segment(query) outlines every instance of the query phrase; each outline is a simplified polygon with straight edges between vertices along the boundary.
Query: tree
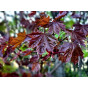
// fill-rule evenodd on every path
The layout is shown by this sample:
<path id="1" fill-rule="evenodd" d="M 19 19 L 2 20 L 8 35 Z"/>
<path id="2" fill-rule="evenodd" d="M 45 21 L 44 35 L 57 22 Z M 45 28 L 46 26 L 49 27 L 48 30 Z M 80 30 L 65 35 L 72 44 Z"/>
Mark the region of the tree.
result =
<path id="1" fill-rule="evenodd" d="M 0 23 L 2 28 L 2 25 L 6 25 L 5 26 L 1 32 L 2 37 L 0 39 L 0 68 L 1 68 L 0 72 L 0 76 L 24 76 L 28 77 L 32 76 L 36 77 L 37 76 L 53 76 L 53 74 L 57 69 L 59 67 L 63 66 L 61 69 L 63 69 L 65 63 L 72 63 L 81 67 L 81 63 L 83 58 L 84 58 L 84 54 L 82 50 L 83 47 L 85 47 L 85 43 L 88 33 L 88 24 L 84 24 L 86 23 L 87 16 L 86 18 L 85 15 L 87 12 L 83 12 L 83 15 L 77 13 L 78 12 L 63 11 L 39 12 L 39 16 L 36 16 L 36 11 L 27 12 L 21 11 L 18 14 L 15 10 L 14 14 L 16 15 L 13 17 L 13 21 L 15 22 L 9 22 L 6 17 L 6 12 L 2 12 L 4 16 L 4 20 Z M 17 33 L 17 37 L 14 32 L 14 36 L 11 36 L 11 31 L 16 31 L 14 30 L 18 29 L 19 33 Z M 66 19 L 69 15 L 70 21 L 66 21 Z M 5 28 L 7 29 L 7 33 L 3 35 L 4 31 L 5 33 Z M 81 75 L 80 70 L 79 68 L 79 73 L 81 77 Z M 23 29 L 23 32 L 20 32 L 21 29 Z M 73 17 L 76 20 L 74 21 L 73 22 Z M 33 18 L 33 17 L 35 17 L 34 21 Z M 71 13 L 71 15 L 68 14 Z M 19 17 L 19 18 L 17 17 L 18 15 Z"/>

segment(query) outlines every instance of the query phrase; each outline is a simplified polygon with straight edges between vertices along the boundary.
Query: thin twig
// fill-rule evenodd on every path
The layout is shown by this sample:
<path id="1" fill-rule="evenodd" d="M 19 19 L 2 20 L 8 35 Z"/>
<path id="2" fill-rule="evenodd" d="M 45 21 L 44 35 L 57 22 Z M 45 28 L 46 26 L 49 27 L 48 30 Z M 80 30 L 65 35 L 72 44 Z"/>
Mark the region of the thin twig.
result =
<path id="1" fill-rule="evenodd" d="M 53 70 L 49 73 L 51 74 L 59 67 L 63 64 L 61 63 L 63 62 L 59 63 L 53 68 L 55 69 L 51 69 Z"/>

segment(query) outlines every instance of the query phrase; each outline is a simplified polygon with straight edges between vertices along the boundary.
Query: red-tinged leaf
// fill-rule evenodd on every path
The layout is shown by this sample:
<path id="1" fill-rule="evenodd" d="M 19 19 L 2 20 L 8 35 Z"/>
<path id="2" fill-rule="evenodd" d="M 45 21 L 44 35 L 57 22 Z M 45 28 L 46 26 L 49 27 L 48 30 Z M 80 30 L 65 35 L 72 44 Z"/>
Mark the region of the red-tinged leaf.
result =
<path id="1" fill-rule="evenodd" d="M 55 18 L 55 20 L 58 20 L 65 16 L 67 13 L 67 11 L 61 11 Z"/>
<path id="2" fill-rule="evenodd" d="M 30 11 L 32 12 L 27 15 L 30 17 L 31 17 L 35 15 L 36 13 L 36 11 Z"/>
<path id="3" fill-rule="evenodd" d="M 47 50 L 53 52 L 53 50 L 56 44 L 56 38 L 50 34 L 48 33 L 35 32 L 28 35 L 28 36 L 32 38 L 30 41 L 29 47 L 31 48 L 35 48 L 36 46 L 36 52 L 37 50 L 38 54 L 42 55 L 42 53 L 43 53 Z"/>
<path id="4" fill-rule="evenodd" d="M 74 48 L 72 43 L 66 42 L 62 45 L 61 44 L 59 51 L 61 52 L 59 56 L 59 60 L 61 60 L 63 62 L 69 62 L 72 56 L 73 48 Z"/>
<path id="5" fill-rule="evenodd" d="M 74 24 L 75 30 L 77 30 L 84 34 L 86 37 L 88 34 L 88 24 L 82 25 L 78 23 L 76 24 Z"/>
<path id="6" fill-rule="evenodd" d="M 46 12 L 42 12 L 41 14 L 40 12 L 40 17 L 37 17 L 35 22 L 37 26 L 46 27 L 50 20 L 50 19 L 49 15 L 48 18 L 45 13 Z"/>
<path id="7" fill-rule="evenodd" d="M 20 22 L 21 22 L 22 26 L 27 29 L 34 31 L 36 25 L 34 24 L 36 23 L 32 21 L 30 24 L 29 20 L 27 20 L 24 18 L 22 18 Z"/>
<path id="8" fill-rule="evenodd" d="M 70 33 L 72 42 L 78 43 L 79 44 L 85 46 L 84 41 L 86 38 L 84 34 L 84 33 L 81 32 L 77 30 L 68 30 L 67 34 L 69 35 Z"/>
<path id="9" fill-rule="evenodd" d="M 26 32 L 24 31 L 25 32 L 21 32 L 17 34 L 19 36 L 15 38 L 13 37 L 11 37 L 9 43 L 11 46 L 12 44 L 14 49 L 24 41 L 26 37 Z"/>
<path id="10" fill-rule="evenodd" d="M 24 28 L 26 28 L 30 25 L 29 21 L 23 18 L 21 20 L 21 24 L 22 24 Z"/>
<path id="11" fill-rule="evenodd" d="M 57 22 L 52 22 L 49 27 L 49 28 L 48 32 L 52 34 L 53 34 L 53 32 L 57 34 L 59 34 L 59 33 L 61 29 L 65 31 L 65 25 L 63 23 Z"/>
<path id="12" fill-rule="evenodd" d="M 41 17 L 41 18 L 36 20 L 36 24 L 39 26 L 44 27 L 49 23 L 50 19 L 49 15 L 48 17 Z"/>
<path id="13" fill-rule="evenodd" d="M 79 55 L 82 59 L 83 57 L 83 53 L 80 47 L 77 45 L 74 50 L 72 54 L 71 61 L 72 63 L 77 64 L 78 62 Z"/>
<path id="14" fill-rule="evenodd" d="M 63 62 L 67 62 L 71 61 L 72 63 L 77 64 L 78 62 L 78 58 L 80 55 L 83 59 L 83 53 L 81 49 L 78 45 L 79 44 L 65 42 L 62 46 L 61 44 L 59 51 L 63 53 L 59 53 L 59 60 L 61 60 Z"/>
<path id="15" fill-rule="evenodd" d="M 82 33 L 78 31 L 73 31 L 71 35 L 71 40 L 74 41 L 78 42 L 80 44 L 85 46 L 83 40 L 85 40 L 85 35 Z"/>

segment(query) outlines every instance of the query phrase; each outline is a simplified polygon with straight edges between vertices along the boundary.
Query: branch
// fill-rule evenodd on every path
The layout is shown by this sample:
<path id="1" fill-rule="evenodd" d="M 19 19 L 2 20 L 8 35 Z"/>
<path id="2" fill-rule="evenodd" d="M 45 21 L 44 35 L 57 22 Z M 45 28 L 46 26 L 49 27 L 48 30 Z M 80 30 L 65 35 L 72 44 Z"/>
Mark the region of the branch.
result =
<path id="1" fill-rule="evenodd" d="M 49 73 L 51 74 L 59 67 L 63 64 L 61 63 L 63 62 L 59 63 L 53 68 L 55 69 L 51 69 L 53 70 Z"/>

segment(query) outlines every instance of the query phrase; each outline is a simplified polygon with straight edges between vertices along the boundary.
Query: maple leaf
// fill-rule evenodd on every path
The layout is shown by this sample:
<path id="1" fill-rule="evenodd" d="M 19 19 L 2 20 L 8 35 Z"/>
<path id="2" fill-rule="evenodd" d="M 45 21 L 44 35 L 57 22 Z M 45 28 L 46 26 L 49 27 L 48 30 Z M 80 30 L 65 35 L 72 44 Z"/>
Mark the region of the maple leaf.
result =
<path id="1" fill-rule="evenodd" d="M 65 16 L 67 13 L 67 11 L 60 11 L 59 13 L 55 18 L 55 20 L 58 20 Z"/>
<path id="2" fill-rule="evenodd" d="M 74 30 L 71 34 L 71 40 L 74 41 L 75 41 L 80 44 L 84 46 L 85 46 L 83 40 L 85 40 L 85 35 L 82 33 L 78 31 L 76 31 Z"/>
<path id="3" fill-rule="evenodd" d="M 26 36 L 26 32 L 25 31 L 23 32 L 18 33 L 16 38 L 12 37 L 10 37 L 10 39 L 9 44 L 12 45 L 13 45 L 13 49 L 17 47 L 19 45 L 25 40 Z"/>
<path id="4" fill-rule="evenodd" d="M 30 23 L 29 21 L 24 18 L 21 18 L 21 23 L 25 29 L 26 28 L 29 27 Z"/>
<path id="5" fill-rule="evenodd" d="M 63 62 L 70 62 L 70 61 L 75 64 L 79 63 L 78 62 L 78 58 L 80 55 L 83 59 L 83 53 L 81 49 L 78 44 L 66 42 L 62 45 L 61 45 L 59 50 L 61 53 L 59 55 L 59 60 L 61 60 Z"/>
<path id="6" fill-rule="evenodd" d="M 24 28 L 34 31 L 35 27 L 36 26 L 34 21 L 30 22 L 30 21 L 24 18 L 23 13 L 24 12 L 20 12 L 20 16 L 21 18 L 20 22 Z"/>
<path id="7" fill-rule="evenodd" d="M 31 38 L 29 46 L 31 48 L 35 48 L 36 46 L 36 49 L 38 53 L 38 54 L 42 55 L 42 53 L 43 53 L 47 50 L 52 52 L 54 48 L 54 47 L 56 44 L 56 38 L 50 34 L 48 33 L 35 32 L 30 34 L 27 36 L 31 37 Z"/>
<path id="8" fill-rule="evenodd" d="M 59 35 L 60 29 L 65 30 L 65 25 L 63 23 L 57 22 L 53 22 L 51 23 L 50 23 L 48 32 L 52 34 L 53 34 L 54 31 L 57 35 L 58 33 Z"/>
<path id="9" fill-rule="evenodd" d="M 86 38 L 84 34 L 85 33 L 83 33 L 78 30 L 68 30 L 65 32 L 69 35 L 70 33 L 72 42 L 78 43 L 79 44 L 85 46 L 84 41 Z"/>
<path id="10" fill-rule="evenodd" d="M 63 62 L 69 62 L 72 56 L 73 48 L 73 47 L 72 43 L 66 42 L 62 45 L 61 44 L 59 51 L 61 52 L 59 56 L 59 60 L 61 60 Z"/>
<path id="11" fill-rule="evenodd" d="M 43 27 L 47 25 L 49 23 L 50 19 L 49 15 L 48 17 L 41 17 L 41 18 L 36 20 L 36 24 L 39 26 Z"/>
<path id="12" fill-rule="evenodd" d="M 82 25 L 78 23 L 73 25 L 75 28 L 75 30 L 77 30 L 81 32 L 86 36 L 88 35 L 88 24 Z"/>
<path id="13" fill-rule="evenodd" d="M 72 62 L 75 64 L 79 63 L 78 62 L 79 55 L 82 59 L 83 57 L 83 53 L 80 47 L 77 45 L 74 50 L 72 54 L 71 61 Z"/>

